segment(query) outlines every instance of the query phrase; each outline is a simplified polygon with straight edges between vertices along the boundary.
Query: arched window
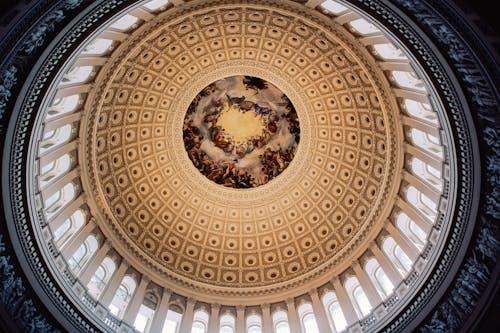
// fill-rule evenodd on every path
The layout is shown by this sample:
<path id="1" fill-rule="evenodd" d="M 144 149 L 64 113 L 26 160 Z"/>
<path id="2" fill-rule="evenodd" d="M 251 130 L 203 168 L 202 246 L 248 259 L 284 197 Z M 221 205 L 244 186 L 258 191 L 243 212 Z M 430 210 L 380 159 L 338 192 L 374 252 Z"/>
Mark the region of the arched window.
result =
<path id="1" fill-rule="evenodd" d="M 395 47 L 393 44 L 389 43 L 384 43 L 382 44 L 376 44 L 372 46 L 375 53 L 379 58 L 386 60 L 401 60 L 406 59 L 406 58 L 401 50 Z"/>
<path id="2" fill-rule="evenodd" d="M 208 313 L 202 310 L 198 310 L 194 313 L 193 322 L 191 333 L 206 333 L 208 324 L 209 317 Z"/>
<path id="3" fill-rule="evenodd" d="M 114 40 L 102 38 L 96 38 L 89 43 L 82 52 L 82 55 L 94 55 L 98 56 L 100 55 L 104 55 L 110 51 Z"/>
<path id="4" fill-rule="evenodd" d="M 68 232 L 68 231 L 71 227 L 71 220 L 69 219 L 67 219 L 59 228 L 54 231 L 53 236 L 54 234 L 54 239 L 56 242 L 61 239 L 62 236 Z"/>
<path id="5" fill-rule="evenodd" d="M 134 327 L 137 331 L 141 332 L 145 332 L 149 331 L 154 315 L 156 309 L 158 305 L 158 296 L 149 290 L 145 295 L 134 322 Z"/>
<path id="6" fill-rule="evenodd" d="M 323 294 L 322 300 L 323 304 L 329 315 L 329 319 L 330 325 L 334 330 L 336 332 L 340 332 L 347 327 L 347 323 L 335 293 L 330 291 Z"/>
<path id="7" fill-rule="evenodd" d="M 56 243 L 59 248 L 70 239 L 74 235 L 78 232 L 85 222 L 85 213 L 79 209 L 73 213 L 71 217 L 64 222 L 61 226 L 54 231 L 54 239 Z"/>
<path id="8" fill-rule="evenodd" d="M 75 274 L 81 271 L 81 270 L 96 251 L 98 247 L 98 242 L 94 235 L 90 235 L 80 246 L 71 257 L 68 261 L 68 264 L 70 268 Z"/>
<path id="9" fill-rule="evenodd" d="M 122 318 L 124 314 L 126 308 L 134 292 L 136 287 L 136 281 L 129 276 L 125 276 L 122 281 L 109 307 L 110 312 L 118 318 Z"/>
<path id="10" fill-rule="evenodd" d="M 404 99 L 404 108 L 410 116 L 417 118 L 421 120 L 429 122 L 433 124 L 438 124 L 438 119 L 436 114 L 428 103 L 423 103 L 408 99 Z"/>
<path id="11" fill-rule="evenodd" d="M 426 183 L 430 185 L 439 190 L 442 190 L 441 172 L 429 165 L 423 162 L 420 159 L 413 157 L 410 162 L 411 172 Z"/>
<path id="12" fill-rule="evenodd" d="M 337 332 L 341 332 L 342 331 L 347 327 L 347 323 L 344 316 L 339 303 L 340 302 L 336 301 L 331 303 L 328 309 L 333 321 L 334 327 Z"/>
<path id="13" fill-rule="evenodd" d="M 411 204 L 420 211 L 427 217 L 431 220 L 434 220 L 436 216 L 437 206 L 435 202 L 430 199 L 424 194 L 418 190 L 413 186 L 408 186 L 406 193 L 406 197 L 409 203 Z"/>
<path id="14" fill-rule="evenodd" d="M 440 142 L 439 138 L 415 128 L 410 129 L 410 136 L 412 141 L 414 145 L 438 157 L 443 157 L 442 147 L 440 146 Z"/>
<path id="15" fill-rule="evenodd" d="M 153 0 L 148 2 L 143 6 L 152 11 L 154 11 L 160 9 L 165 6 L 168 2 L 170 0 Z"/>
<path id="16" fill-rule="evenodd" d="M 309 303 L 305 303 L 301 305 L 300 305 L 297 310 L 300 318 L 304 333 L 320 333 L 318 328 L 313 310 L 312 305 Z"/>
<path id="17" fill-rule="evenodd" d="M 98 299 L 116 268 L 114 261 L 110 257 L 106 257 L 96 271 L 87 286 L 89 294 L 90 294 L 96 299 Z"/>
<path id="18" fill-rule="evenodd" d="M 64 173 L 69 170 L 71 163 L 71 159 L 69 154 L 65 154 L 56 160 L 49 163 L 42 168 L 41 172 L 40 181 L 40 185 L 43 187 L 49 183 L 52 180 L 56 178 Z"/>
<path id="19" fill-rule="evenodd" d="M 359 318 L 361 318 L 369 314 L 372 309 L 372 307 L 367 298 L 357 278 L 353 276 L 346 280 L 345 284 L 345 288 L 357 313 Z"/>
<path id="20" fill-rule="evenodd" d="M 66 142 L 70 139 L 72 132 L 72 127 L 69 123 L 65 125 L 60 127 L 56 129 L 51 131 L 45 132 L 41 143 L 40 144 L 40 152 L 43 153 L 60 145 Z"/>
<path id="21" fill-rule="evenodd" d="M 75 110 L 79 104 L 80 100 L 80 96 L 81 95 L 77 94 L 72 95 L 56 99 L 48 109 L 47 120 L 49 120 L 54 117 L 62 114 L 71 112 Z"/>
<path id="22" fill-rule="evenodd" d="M 178 333 L 177 331 L 180 325 L 180 324 L 182 317 L 182 309 L 176 305 L 175 304 L 171 304 L 168 309 L 166 319 L 161 333 Z"/>
<path id="23" fill-rule="evenodd" d="M 48 219 L 73 199 L 75 195 L 75 187 L 73 183 L 68 183 L 61 189 L 49 197 L 45 201 L 45 209 Z"/>
<path id="24" fill-rule="evenodd" d="M 290 326 L 289 328 L 287 313 L 284 311 L 275 311 L 272 317 L 275 333 L 290 333 Z"/>
<path id="25" fill-rule="evenodd" d="M 398 71 L 392 71 L 391 73 L 394 80 L 396 84 L 400 87 L 418 91 L 419 92 L 427 92 L 423 81 L 418 78 L 414 72 Z"/>
<path id="26" fill-rule="evenodd" d="M 427 234 L 413 221 L 404 213 L 400 212 L 396 218 L 396 225 L 401 231 L 418 249 L 422 250 L 426 242 Z"/>
<path id="27" fill-rule="evenodd" d="M 394 263 L 396 267 L 401 273 L 404 276 L 411 270 L 412 262 L 406 254 L 401 248 L 394 240 L 392 237 L 388 237 L 384 240 L 382 248 L 390 260 Z"/>
<path id="28" fill-rule="evenodd" d="M 127 14 L 114 22 L 110 27 L 110 28 L 115 29 L 121 31 L 126 31 L 130 29 L 138 20 L 138 18 L 134 16 Z"/>
<path id="29" fill-rule="evenodd" d="M 61 85 L 65 85 L 81 83 L 85 82 L 91 75 L 93 70 L 93 66 L 78 66 L 80 67 L 75 67 L 65 74 L 63 79 L 61 83 Z"/>
<path id="30" fill-rule="evenodd" d="M 228 313 L 225 314 L 220 317 L 220 333 L 234 333 L 235 331 L 235 317 L 232 315 Z"/>
<path id="31" fill-rule="evenodd" d="M 256 314 L 252 314 L 247 317 L 246 322 L 247 329 L 247 333 L 262 333 L 262 321 L 261 316 Z"/>
<path id="32" fill-rule="evenodd" d="M 348 8 L 344 6 L 333 0 L 325 0 L 321 5 L 321 7 L 327 11 L 336 15 L 338 15 L 348 10 Z"/>
<path id="33" fill-rule="evenodd" d="M 394 287 L 377 260 L 372 258 L 366 262 L 365 266 L 365 270 L 367 274 L 376 288 L 380 295 L 385 298 L 391 294 L 394 288 Z"/>
<path id="34" fill-rule="evenodd" d="M 353 20 L 349 24 L 350 26 L 360 34 L 363 35 L 368 35 L 380 32 L 380 31 L 377 27 L 370 23 L 366 20 L 362 18 L 361 18 Z"/>

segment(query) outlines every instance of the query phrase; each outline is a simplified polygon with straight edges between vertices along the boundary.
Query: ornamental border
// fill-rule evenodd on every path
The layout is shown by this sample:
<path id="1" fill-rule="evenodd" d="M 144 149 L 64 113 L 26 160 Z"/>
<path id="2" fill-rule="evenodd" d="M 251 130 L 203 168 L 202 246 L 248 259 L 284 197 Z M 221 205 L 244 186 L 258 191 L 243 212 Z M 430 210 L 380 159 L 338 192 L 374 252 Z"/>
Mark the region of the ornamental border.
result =
<path id="1" fill-rule="evenodd" d="M 460 275 L 469 271 L 468 261 L 474 264 L 475 255 L 482 255 L 487 265 L 483 270 L 487 275 L 488 281 L 495 278 L 492 274 L 495 264 L 490 258 L 496 259 L 500 250 L 498 231 L 492 221 L 499 216 L 499 205 L 495 197 L 498 193 L 498 162 L 500 158 L 500 152 L 495 143 L 498 138 L 498 91 L 475 61 L 474 50 L 462 40 L 452 24 L 446 20 L 455 21 L 454 13 L 443 11 L 438 16 L 428 3 L 405 0 L 396 0 L 395 6 L 402 10 L 423 28 L 432 42 L 443 50 L 450 50 L 446 55 L 448 65 L 453 65 L 458 79 L 462 85 L 462 91 L 471 92 L 475 91 L 479 94 L 468 98 L 473 115 L 478 117 L 476 125 L 486 147 L 482 147 L 481 156 L 486 163 L 483 178 L 492 183 L 481 191 L 481 203 L 486 205 L 479 215 L 475 233 L 482 236 L 473 240 L 458 273 L 453 278 L 452 287 L 436 306 L 434 312 L 421 323 L 420 331 L 424 332 L 436 325 L 436 321 L 444 311 L 443 305 L 453 303 L 453 291 L 458 288 Z M 471 148 L 473 142 L 466 140 L 470 137 L 463 132 L 457 132 L 455 140 L 467 144 L 459 148 L 468 147 L 461 157 L 467 168 L 461 169 L 462 175 L 469 183 L 462 183 L 466 188 L 459 206 L 456 211 L 453 233 L 447 241 L 447 248 L 427 287 L 420 290 L 418 298 L 414 296 L 412 305 L 403 310 L 402 314 L 383 330 L 387 332 L 397 332 L 407 327 L 414 318 L 417 312 L 425 306 L 428 299 L 448 276 L 449 267 L 456 254 L 459 241 L 463 239 L 477 221 L 469 221 L 470 203 L 475 194 L 471 192 L 473 172 L 479 172 L 472 169 L 472 159 L 478 152 Z M 30 235 L 29 221 L 26 220 L 26 207 L 23 196 L 23 182 L 10 178 L 11 199 L 15 204 L 16 210 L 13 214 L 18 234 L 13 236 L 20 237 L 24 246 L 25 255 L 30 255 L 32 269 L 42 269 L 37 272 L 39 278 L 43 277 L 48 285 L 52 285 L 50 291 L 58 290 L 48 273 L 40 262 L 39 251 Z M 434 66 L 425 67 L 436 75 L 442 71 L 440 61 L 431 56 L 425 48 L 416 49 L 420 41 L 416 32 L 408 29 L 407 23 L 400 22 L 394 15 L 400 15 L 383 3 L 375 3 L 365 0 L 358 0 L 359 6 L 364 7 L 367 12 L 374 13 L 375 18 L 392 25 L 407 39 L 414 39 L 412 49 L 429 64 L 434 62 Z M 18 60 L 11 54 L 10 58 L 1 65 L 2 78 L 0 85 L 0 117 L 4 123 L 4 113 L 7 109 L 14 110 L 13 103 L 16 93 L 12 94 L 19 86 L 30 70 L 29 63 L 36 55 L 25 57 L 21 67 Z M 18 159 L 10 164 L 10 171 L 19 176 L 22 172 L 21 167 L 26 148 L 23 144 L 27 138 L 27 127 L 19 128 L 16 144 L 11 149 L 18 151 L 14 155 Z M 441 95 L 455 121 L 462 119 L 467 116 L 464 111 L 451 104 L 459 99 L 451 88 L 441 90 Z M 71 317 L 79 316 L 72 304 L 65 303 L 65 308 Z M 446 85 L 446 75 L 433 77 L 436 81 Z M 12 73 L 12 66 L 19 69 L 9 80 L 4 73 Z M 464 58 L 452 59 L 451 51 L 459 52 Z M 458 317 L 459 324 L 453 324 L 455 329 L 469 317 Z M 49 42 L 47 37 L 38 47 L 47 46 Z M 101 19 L 108 14 L 101 6 Z M 486 288 L 481 288 L 479 297 L 487 292 Z M 23 22 L 27 29 L 34 22 Z M 488 100 L 488 95 L 496 98 Z M 54 30 L 60 27 L 55 23 Z M 6 131 L 3 125 L 0 131 Z M 86 319 L 80 317 L 80 323 Z M 487 241 L 485 250 L 482 246 Z M 20 94 L 20 99 L 26 94 Z M 29 117 L 24 123 L 29 123 Z"/>

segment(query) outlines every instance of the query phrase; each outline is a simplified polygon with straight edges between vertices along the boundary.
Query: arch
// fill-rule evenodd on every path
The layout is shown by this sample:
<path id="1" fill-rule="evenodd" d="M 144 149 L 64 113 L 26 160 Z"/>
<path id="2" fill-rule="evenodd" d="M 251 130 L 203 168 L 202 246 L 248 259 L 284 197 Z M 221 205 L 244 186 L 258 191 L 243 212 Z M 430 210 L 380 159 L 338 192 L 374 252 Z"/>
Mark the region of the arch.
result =
<path id="1" fill-rule="evenodd" d="M 159 298 L 157 294 L 153 290 L 148 290 L 145 294 L 142 304 L 140 306 L 133 325 L 136 330 L 140 332 L 147 332 L 149 331 L 153 321 L 154 315 L 157 309 Z"/>
<path id="2" fill-rule="evenodd" d="M 234 315 L 230 313 L 224 313 L 220 318 L 220 333 L 234 333 L 235 331 L 236 319 Z"/>
<path id="3" fill-rule="evenodd" d="M 112 314 L 118 318 L 122 318 L 126 309 L 126 308 L 130 301 L 137 285 L 136 281 L 130 276 L 126 275 L 123 279 L 114 296 L 108 308 Z"/>
<path id="4" fill-rule="evenodd" d="M 182 308 L 181 308 L 175 304 L 170 304 L 167 313 L 163 327 L 162 332 L 160 333 L 178 333 L 178 329 L 179 330 L 182 317 Z"/>
<path id="5" fill-rule="evenodd" d="M 192 326 L 191 333 L 206 333 L 208 328 L 209 314 L 204 310 L 201 309 L 194 312 L 193 321 Z"/>
<path id="6" fill-rule="evenodd" d="M 320 333 L 312 306 L 310 303 L 302 303 L 297 309 L 300 320 L 301 325 L 304 332 L 305 333 Z"/>
<path id="7" fill-rule="evenodd" d="M 69 154 L 65 154 L 54 161 L 52 161 L 41 168 L 40 184 L 42 187 L 48 184 L 52 180 L 63 174 L 70 169 L 71 165 L 71 158 Z"/>
<path id="8" fill-rule="evenodd" d="M 57 246 L 60 248 L 62 248 L 64 244 L 72 238 L 83 226 L 86 220 L 86 213 L 82 209 L 78 209 L 71 215 L 69 219 L 65 220 L 60 227 L 53 231 L 53 236 Z"/>
<path id="9" fill-rule="evenodd" d="M 379 293 L 383 298 L 386 298 L 393 293 L 394 287 L 392 283 L 387 276 L 380 264 L 375 258 L 370 258 L 365 264 L 365 270 L 367 274 Z"/>
<path id="10" fill-rule="evenodd" d="M 248 315 L 246 319 L 246 329 L 247 333 L 262 333 L 262 319 L 260 315 L 253 313 L 249 315 Z"/>
<path id="11" fill-rule="evenodd" d="M 62 145 L 64 143 L 69 141 L 73 133 L 73 126 L 70 124 L 66 124 L 56 129 L 46 132 L 44 132 L 42 140 L 40 144 L 40 153 L 42 154 L 57 147 Z"/>
<path id="12" fill-rule="evenodd" d="M 338 332 L 342 331 L 347 327 L 347 323 L 344 315 L 339 303 L 335 292 L 331 291 L 327 291 L 322 297 L 322 302 L 326 310 L 328 316 L 330 327 L 334 328 L 334 332 Z"/>
<path id="13" fill-rule="evenodd" d="M 398 212 L 396 219 L 396 225 L 407 238 L 420 250 L 422 250 L 426 242 L 427 237 L 427 233 L 424 232 L 414 221 L 409 218 L 407 214 L 403 212 Z"/>
<path id="14" fill-rule="evenodd" d="M 442 190 L 442 185 L 441 172 L 430 165 L 415 157 L 410 159 L 410 168 L 412 173 L 425 182 L 438 190 Z"/>
<path id="15" fill-rule="evenodd" d="M 272 317 L 274 330 L 275 333 L 290 333 L 290 329 L 288 320 L 288 316 L 286 312 L 282 310 L 279 310 L 274 312 Z"/>
<path id="16" fill-rule="evenodd" d="M 434 221 L 436 217 L 437 211 L 437 203 L 436 203 L 423 193 L 413 186 L 409 185 L 406 190 L 406 197 L 407 201 L 425 215 L 429 220 Z"/>
<path id="17" fill-rule="evenodd" d="M 385 253 L 392 262 L 394 262 L 396 267 L 400 272 L 405 277 L 410 270 L 412 266 L 412 261 L 401 248 L 394 240 L 391 236 L 385 238 L 383 242 L 382 248 Z"/>
<path id="18" fill-rule="evenodd" d="M 67 183 L 64 187 L 53 194 L 49 197 L 44 200 L 45 210 L 46 214 L 48 218 L 52 217 L 55 213 L 74 199 L 76 192 L 76 186 L 72 183 Z M 43 190 L 42 193 L 43 196 Z"/>
<path id="19" fill-rule="evenodd" d="M 95 299 L 98 299 L 116 269 L 116 265 L 113 259 L 109 257 L 105 257 L 99 266 L 87 285 L 88 291 Z"/>
<path id="20" fill-rule="evenodd" d="M 89 235 L 86 239 L 77 249 L 68 260 L 68 265 L 75 274 L 81 271 L 88 261 L 92 256 L 98 248 L 98 241 L 94 235 Z"/>
<path id="21" fill-rule="evenodd" d="M 356 276 L 352 276 L 345 280 L 344 286 L 350 299 L 359 318 L 363 318 L 365 316 L 369 314 L 372 309 L 372 306 L 369 301 L 365 293 L 358 280 Z"/>

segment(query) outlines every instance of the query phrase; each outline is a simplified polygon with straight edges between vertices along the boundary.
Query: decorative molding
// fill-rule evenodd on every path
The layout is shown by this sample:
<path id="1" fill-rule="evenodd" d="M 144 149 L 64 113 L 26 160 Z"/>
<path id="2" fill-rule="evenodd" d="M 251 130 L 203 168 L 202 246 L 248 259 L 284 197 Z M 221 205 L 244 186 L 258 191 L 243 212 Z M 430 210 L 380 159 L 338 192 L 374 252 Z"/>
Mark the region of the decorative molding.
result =
<path id="1" fill-rule="evenodd" d="M 427 283 L 388 327 L 383 329 L 387 332 L 402 332 L 422 308 L 427 308 L 429 299 L 449 276 L 450 266 L 458 261 L 462 261 L 460 268 L 452 281 L 449 289 L 420 327 L 418 331 L 427 332 L 448 328 L 453 331 L 459 330 L 469 318 L 473 309 L 488 292 L 488 284 L 497 277 L 493 275 L 500 249 L 497 221 L 500 217 L 499 189 L 500 169 L 498 90 L 491 81 L 487 72 L 481 67 L 475 54 L 477 46 L 472 39 L 464 40 L 467 27 L 460 27 L 460 17 L 455 17 L 452 11 L 443 10 L 438 13 L 430 6 L 440 6 L 439 1 L 420 1 L 396 0 L 395 4 L 417 23 L 446 57 L 446 68 L 441 64 L 442 60 L 433 56 L 433 50 L 425 46 L 430 43 L 420 37 L 398 13 L 385 7 L 383 2 L 377 3 L 359 0 L 357 4 L 383 23 L 392 26 L 405 45 L 426 65 L 426 72 L 436 87 L 449 116 L 450 127 L 454 129 L 453 138 L 459 151 L 459 199 L 452 228 L 444 251 L 434 271 L 430 273 Z M 26 202 L 24 187 L 26 180 L 23 176 L 26 170 L 22 170 L 26 157 L 27 146 L 35 109 L 47 87 L 43 85 L 57 70 L 61 63 L 56 61 L 50 64 L 52 68 L 38 77 L 39 82 L 17 96 L 41 50 L 51 42 L 56 32 L 62 30 L 66 21 L 57 12 L 45 17 L 54 19 L 28 35 L 18 34 L 14 36 L 15 31 L 26 31 L 34 24 L 38 14 L 33 9 L 30 13 L 32 19 L 20 24 L 9 35 L 10 41 L 19 37 L 19 44 L 0 44 L 11 46 L 11 55 L 1 64 L 0 104 L 1 136 L 6 138 L 8 119 L 12 113 L 19 117 L 11 132 L 14 145 L 3 148 L 13 160 L 2 162 L 8 164 L 9 177 L 2 178 L 4 200 L 11 203 L 12 211 L 6 220 L 15 226 L 16 235 L 10 235 L 19 239 L 20 251 L 24 251 L 31 272 L 44 287 L 40 292 L 50 295 L 50 300 L 79 331 L 93 331 L 92 322 L 81 313 L 81 309 L 68 301 L 52 272 L 44 264 L 43 254 L 31 229 L 32 224 Z M 18 324 L 29 323 L 34 330 L 51 327 L 49 321 L 40 316 L 32 300 L 15 292 L 6 295 L 4 304 L 10 304 L 17 314 L 30 313 L 13 318 Z M 123 5 L 121 1 L 110 1 L 95 10 L 81 25 L 72 37 L 73 41 L 65 45 L 63 50 L 67 51 L 83 40 L 82 36 L 87 30 L 105 20 L 109 13 Z M 473 180 L 475 171 L 473 161 L 476 154 L 482 156 L 483 169 L 479 217 L 471 222 L 471 203 L 476 195 Z M 467 106 L 455 90 L 459 87 L 450 83 L 446 70 L 450 66 L 466 93 L 480 142 L 480 153 L 474 149 L 472 140 L 476 139 L 469 126 Z M 4 254 L 5 247 L 0 247 L 1 283 L 23 279 L 13 275 L 9 255 Z M 57 10 L 76 10 L 83 7 L 81 1 L 61 2 L 53 6 Z M 457 257 L 461 240 L 473 236 L 465 258 Z M 14 102 L 25 98 L 24 107 L 14 110 Z M 8 282 L 6 291 L 20 282 Z M 472 235 L 468 234 L 470 226 L 476 225 Z M 33 38 L 35 42 L 33 49 L 27 42 Z M 64 51 L 57 54 L 64 60 Z M 42 324 L 36 324 L 37 317 Z"/>

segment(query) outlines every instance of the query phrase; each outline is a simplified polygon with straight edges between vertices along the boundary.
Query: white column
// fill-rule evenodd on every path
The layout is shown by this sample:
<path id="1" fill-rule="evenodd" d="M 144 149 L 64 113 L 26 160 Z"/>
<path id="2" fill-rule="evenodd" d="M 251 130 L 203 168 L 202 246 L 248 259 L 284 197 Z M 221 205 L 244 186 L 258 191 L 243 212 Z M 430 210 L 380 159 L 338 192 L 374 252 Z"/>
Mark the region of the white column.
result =
<path id="1" fill-rule="evenodd" d="M 414 222 L 428 235 L 433 226 L 432 222 L 417 209 L 412 205 L 408 203 L 400 197 L 397 197 L 395 204 L 399 209 L 403 212 Z"/>
<path id="2" fill-rule="evenodd" d="M 97 251 L 89 261 L 88 263 L 79 275 L 79 279 L 81 283 L 85 286 L 89 283 L 92 277 L 95 273 L 99 266 L 103 261 L 108 253 L 110 248 L 110 244 L 108 241 L 104 241 L 103 243 Z"/>
<path id="3" fill-rule="evenodd" d="M 398 71 L 411 72 L 414 70 L 413 69 L 409 63 L 410 62 L 403 60 L 399 60 L 401 61 L 379 61 L 378 64 L 381 68 L 382 70 L 387 71 Z"/>
<path id="4" fill-rule="evenodd" d="M 385 228 L 395 241 L 397 243 L 410 259 L 413 263 L 419 255 L 418 249 L 415 246 L 406 236 L 389 221 L 385 224 Z"/>
<path id="5" fill-rule="evenodd" d="M 161 300 L 155 311 L 152 321 L 151 328 L 150 326 L 149 332 L 154 333 L 158 333 L 162 332 L 163 327 L 165 323 L 169 307 L 169 303 L 172 292 L 170 289 L 164 288 Z"/>
<path id="6" fill-rule="evenodd" d="M 180 328 L 179 333 L 187 333 L 191 332 L 194 316 L 194 307 L 196 302 L 197 301 L 191 298 L 187 298 L 186 308 L 182 316 Z"/>
<path id="7" fill-rule="evenodd" d="M 351 301 L 344 287 L 338 278 L 334 278 L 332 281 L 337 298 L 341 309 L 348 326 L 349 326 L 359 321 L 359 319 Z"/>
<path id="8" fill-rule="evenodd" d="M 75 62 L 72 67 L 91 66 L 101 66 L 105 64 L 108 59 L 107 57 L 89 56 L 79 56 L 75 61 Z"/>
<path id="9" fill-rule="evenodd" d="M 359 40 L 362 44 L 367 45 L 382 44 L 389 43 L 389 41 L 385 35 L 383 34 L 379 34 L 375 35 L 366 37 L 359 38 Z"/>
<path id="10" fill-rule="evenodd" d="M 262 305 L 261 306 L 262 315 L 263 323 L 263 332 L 273 332 L 273 326 L 270 309 L 270 304 L 266 303 Z"/>
<path id="11" fill-rule="evenodd" d="M 119 268 L 115 271 L 110 280 L 107 284 L 102 294 L 100 296 L 98 301 L 106 307 L 110 305 L 125 275 L 126 271 L 129 266 L 122 258 Z"/>
<path id="12" fill-rule="evenodd" d="M 419 178 L 412 174 L 406 171 L 403 171 L 403 180 L 404 180 L 409 184 L 413 186 L 422 193 L 426 195 L 432 201 L 437 203 L 439 200 L 441 195 L 440 193 L 436 188 L 429 184 L 423 181 Z"/>
<path id="13" fill-rule="evenodd" d="M 91 88 L 91 84 L 83 84 L 79 83 L 77 84 L 61 88 L 58 89 L 56 93 L 55 98 L 56 99 L 73 95 L 78 94 L 85 93 L 89 92 Z"/>
<path id="14" fill-rule="evenodd" d="M 244 333 L 246 332 L 245 317 L 245 306 L 241 305 L 238 305 L 236 308 L 236 333 Z"/>
<path id="15" fill-rule="evenodd" d="M 146 290 L 147 286 L 151 280 L 145 276 L 142 276 L 139 284 L 137 288 L 135 289 L 133 297 L 128 305 L 124 314 L 123 321 L 131 326 L 133 326 L 141 305 L 143 303 Z"/>
<path id="16" fill-rule="evenodd" d="M 208 333 L 219 333 L 220 319 L 219 320 L 220 305 L 215 303 L 211 305 L 211 309 L 209 321 L 208 326 Z"/>
<path id="17" fill-rule="evenodd" d="M 407 99 L 415 101 L 422 103 L 429 103 L 428 95 L 426 94 L 413 91 L 402 88 L 393 88 L 392 90 L 396 96 L 403 99 Z"/>
<path id="18" fill-rule="evenodd" d="M 65 206 L 49 219 L 48 223 L 52 231 L 57 230 L 66 220 L 72 216 L 74 212 L 80 208 L 86 201 L 86 196 L 83 192 L 74 200 Z"/>
<path id="19" fill-rule="evenodd" d="M 78 144 L 78 140 L 76 139 L 74 140 L 69 142 L 57 147 L 58 148 L 51 149 L 41 154 L 39 158 L 40 158 L 40 166 L 41 168 L 64 155 L 73 151 L 77 149 Z"/>
<path id="20" fill-rule="evenodd" d="M 139 7 L 138 7 L 130 13 L 132 15 L 136 17 L 145 21 L 148 21 L 152 19 L 152 18 L 156 16 L 147 11 Z"/>
<path id="21" fill-rule="evenodd" d="M 443 160 L 440 156 L 435 156 L 422 149 L 418 147 L 416 147 L 408 143 L 404 143 L 403 148 L 405 152 L 411 156 L 418 158 L 418 159 L 434 168 L 441 171 L 442 167 Z"/>
<path id="22" fill-rule="evenodd" d="M 322 0 L 308 0 L 306 4 L 304 5 L 310 8 L 314 8 L 319 5 L 324 1 Z M 264 332 L 266 332 L 265 329 Z M 273 331 L 268 331 L 271 332 Z"/>
<path id="23" fill-rule="evenodd" d="M 382 251 L 375 242 L 370 248 L 371 251 L 374 255 L 376 259 L 393 285 L 395 287 L 399 285 L 403 278 L 397 269 L 394 265 Z"/>
<path id="24" fill-rule="evenodd" d="M 95 221 L 92 217 L 78 232 L 71 240 L 67 242 L 61 250 L 62 255 L 67 259 L 71 258 L 71 257 L 78 248 L 86 239 L 96 227 Z"/>
<path id="25" fill-rule="evenodd" d="M 327 314 L 324 307 L 323 303 L 319 297 L 317 289 L 313 289 L 309 291 L 312 302 L 313 309 L 320 333 L 326 332 L 324 333 L 332 333 L 332 330 L 330 326 Z"/>
<path id="26" fill-rule="evenodd" d="M 129 34 L 122 32 L 108 30 L 104 30 L 99 36 L 99 38 L 108 39 L 119 41 L 122 41 L 129 37 Z"/>
<path id="27" fill-rule="evenodd" d="M 44 131 L 47 132 L 54 130 L 63 126 L 67 124 L 71 124 L 80 120 L 81 118 L 82 112 L 74 112 L 70 113 L 64 113 L 54 117 L 49 120 L 44 126 Z"/>
<path id="28" fill-rule="evenodd" d="M 409 126 L 409 127 L 417 129 L 430 134 L 434 136 L 439 138 L 440 131 L 439 130 L 439 126 L 435 124 L 427 122 L 418 118 L 415 118 L 407 116 L 402 116 L 401 120 L 402 118 L 403 125 Z"/>
<path id="29" fill-rule="evenodd" d="M 62 188 L 69 183 L 73 182 L 76 179 L 80 177 L 80 171 L 78 167 L 75 168 L 61 176 L 57 177 L 57 179 L 53 180 L 43 187 L 41 191 L 44 197 L 44 198 L 48 198 L 59 191 Z"/>
<path id="30" fill-rule="evenodd" d="M 360 284 L 370 304 L 374 308 L 382 302 L 382 299 L 379 294 L 366 272 L 360 265 L 358 261 L 355 261 L 352 266 Z"/>
<path id="31" fill-rule="evenodd" d="M 360 15 L 354 12 L 350 11 L 349 11 L 344 14 L 342 14 L 334 19 L 337 23 L 343 25 L 352 21 L 360 18 Z"/>
<path id="32" fill-rule="evenodd" d="M 301 333 L 301 326 L 297 311 L 295 305 L 295 300 L 292 298 L 290 298 L 286 300 L 287 309 L 287 313 L 290 330 L 290 333 Z"/>

